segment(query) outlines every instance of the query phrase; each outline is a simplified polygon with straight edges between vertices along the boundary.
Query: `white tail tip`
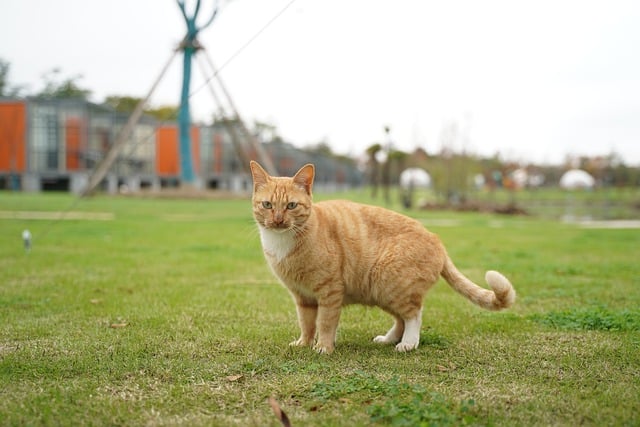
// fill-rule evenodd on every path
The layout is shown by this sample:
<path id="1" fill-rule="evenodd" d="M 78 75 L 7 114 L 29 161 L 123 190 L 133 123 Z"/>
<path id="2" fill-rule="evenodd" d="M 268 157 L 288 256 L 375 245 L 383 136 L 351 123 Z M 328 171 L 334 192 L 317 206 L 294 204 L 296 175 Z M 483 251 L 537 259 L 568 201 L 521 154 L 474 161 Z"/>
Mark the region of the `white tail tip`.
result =
<path id="1" fill-rule="evenodd" d="M 486 272 L 485 279 L 487 283 L 491 286 L 496 298 L 496 309 L 508 308 L 514 304 L 516 297 L 516 293 L 511 283 L 507 278 L 497 271 L 490 270 Z"/>

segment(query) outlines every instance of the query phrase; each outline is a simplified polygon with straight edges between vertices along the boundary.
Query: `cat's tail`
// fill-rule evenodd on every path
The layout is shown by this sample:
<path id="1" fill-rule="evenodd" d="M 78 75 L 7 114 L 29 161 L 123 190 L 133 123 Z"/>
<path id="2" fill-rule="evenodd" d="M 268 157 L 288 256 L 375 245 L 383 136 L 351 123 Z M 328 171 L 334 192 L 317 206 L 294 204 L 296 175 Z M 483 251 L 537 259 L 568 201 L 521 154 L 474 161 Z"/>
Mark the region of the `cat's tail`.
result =
<path id="1" fill-rule="evenodd" d="M 445 280 L 449 283 L 452 288 L 475 304 L 483 308 L 490 310 L 500 310 L 512 306 L 516 298 L 516 293 L 512 285 L 509 280 L 497 271 L 487 271 L 485 277 L 492 290 L 485 289 L 479 286 L 467 278 L 456 268 L 451 259 L 447 256 L 444 267 L 441 274 Z"/>

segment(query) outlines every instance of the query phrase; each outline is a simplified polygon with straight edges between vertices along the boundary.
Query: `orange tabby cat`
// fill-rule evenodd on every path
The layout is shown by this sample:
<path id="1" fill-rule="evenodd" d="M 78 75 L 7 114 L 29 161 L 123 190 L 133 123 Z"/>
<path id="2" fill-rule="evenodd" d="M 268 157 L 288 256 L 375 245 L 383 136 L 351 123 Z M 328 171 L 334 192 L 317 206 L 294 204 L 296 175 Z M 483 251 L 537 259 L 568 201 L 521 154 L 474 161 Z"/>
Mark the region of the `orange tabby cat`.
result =
<path id="1" fill-rule="evenodd" d="M 336 333 L 342 306 L 353 303 L 379 306 L 395 317 L 395 323 L 387 333 L 374 338 L 375 343 L 396 343 L 396 350 L 403 352 L 418 348 L 422 316 L 423 297 L 441 276 L 458 292 L 480 307 L 491 310 L 499 310 L 511 306 L 515 300 L 515 292 L 510 282 L 498 272 L 487 271 L 486 279 L 493 291 L 479 287 L 460 273 L 453 264 L 439 238 L 425 229 L 418 221 L 386 209 L 344 201 L 328 201 L 312 204 L 312 188 L 314 176 L 314 165 L 304 165 L 293 177 L 271 177 L 257 162 L 250 162 L 254 185 L 253 198 L 253 213 L 259 229 L 264 254 L 273 272 L 287 287 L 295 300 L 301 333 L 300 338 L 290 344 L 296 346 L 313 345 L 317 332 L 317 340 L 314 347 L 319 353 L 331 353 L 334 349 Z"/>

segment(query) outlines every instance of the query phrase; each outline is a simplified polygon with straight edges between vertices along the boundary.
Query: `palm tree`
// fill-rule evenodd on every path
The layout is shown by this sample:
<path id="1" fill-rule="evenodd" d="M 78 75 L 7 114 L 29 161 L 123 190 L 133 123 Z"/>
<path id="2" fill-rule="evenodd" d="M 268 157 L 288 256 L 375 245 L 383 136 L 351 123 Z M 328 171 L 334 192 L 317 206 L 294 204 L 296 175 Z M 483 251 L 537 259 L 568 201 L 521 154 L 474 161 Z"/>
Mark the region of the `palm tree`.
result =
<path id="1" fill-rule="evenodd" d="M 372 198 L 376 198 L 379 182 L 379 165 L 376 155 L 381 151 L 382 147 L 379 143 L 376 143 L 367 148 L 366 152 L 369 158 L 367 163 L 368 169 L 369 181 L 372 187 Z"/>

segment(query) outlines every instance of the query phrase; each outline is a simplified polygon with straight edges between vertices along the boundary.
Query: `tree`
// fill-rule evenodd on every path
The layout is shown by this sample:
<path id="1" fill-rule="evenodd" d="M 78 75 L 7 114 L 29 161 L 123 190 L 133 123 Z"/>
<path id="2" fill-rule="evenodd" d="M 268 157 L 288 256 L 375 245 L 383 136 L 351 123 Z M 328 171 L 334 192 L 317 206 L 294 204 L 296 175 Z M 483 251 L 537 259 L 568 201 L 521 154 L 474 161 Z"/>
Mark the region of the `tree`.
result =
<path id="1" fill-rule="evenodd" d="M 376 199 L 379 182 L 379 163 L 377 157 L 378 153 L 383 149 L 380 143 L 376 143 L 367 148 L 366 152 L 368 156 L 368 168 L 369 182 L 372 187 L 372 193 L 371 197 Z"/>
<path id="2" fill-rule="evenodd" d="M 142 98 L 127 96 L 120 96 L 112 95 L 106 97 L 104 103 L 113 108 L 115 111 L 125 113 L 130 113 L 134 111 L 136 107 L 142 100 Z"/>
<path id="3" fill-rule="evenodd" d="M 61 72 L 61 68 L 53 68 L 53 69 L 44 74 L 43 78 L 45 82 L 44 88 L 38 93 L 35 96 L 39 98 L 79 98 L 85 100 L 87 100 L 91 94 L 91 90 L 82 88 L 78 85 L 78 80 L 82 79 L 82 75 L 77 75 L 70 77 L 60 78 Z"/>
<path id="4" fill-rule="evenodd" d="M 155 118 L 160 121 L 171 121 L 175 120 L 178 115 L 179 107 L 171 105 L 161 106 L 145 110 L 145 113 Z"/>
<path id="5" fill-rule="evenodd" d="M 270 123 L 256 120 L 254 120 L 253 127 L 253 133 L 260 142 L 266 142 L 283 139 L 279 135 L 276 126 Z M 216 119 L 214 116 L 214 122 Z"/>
<path id="6" fill-rule="evenodd" d="M 9 81 L 10 63 L 0 58 L 0 97 L 15 97 L 20 96 L 24 88 L 21 86 L 10 86 Z"/>
<path id="7" fill-rule="evenodd" d="M 432 175 L 434 179 L 434 188 L 437 193 L 446 200 L 447 203 L 454 204 L 465 203 L 468 197 L 472 179 L 474 166 L 474 159 L 466 153 L 464 147 L 466 137 L 464 131 L 460 133 L 460 127 L 456 121 L 451 121 L 443 126 L 440 136 L 441 144 L 441 150 L 438 164 L 434 167 Z"/>
<path id="8" fill-rule="evenodd" d="M 10 68 L 10 64 L 4 60 L 0 59 L 0 96 L 7 96 L 8 82 L 8 76 Z"/>
<path id="9" fill-rule="evenodd" d="M 325 139 L 315 144 L 310 145 L 306 150 L 308 152 L 325 156 L 331 158 L 336 157 L 332 150 L 330 145 Z"/>
<path id="10" fill-rule="evenodd" d="M 120 96 L 112 95 L 105 98 L 105 103 L 116 111 L 122 113 L 127 113 L 129 114 L 133 112 L 138 104 L 142 101 L 142 98 L 127 96 Z M 177 119 L 179 106 L 168 105 L 152 108 L 148 108 L 144 110 L 144 113 L 155 118 L 160 121 L 172 121 Z"/>

